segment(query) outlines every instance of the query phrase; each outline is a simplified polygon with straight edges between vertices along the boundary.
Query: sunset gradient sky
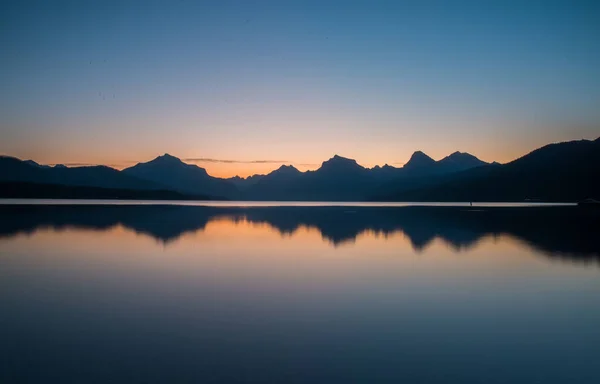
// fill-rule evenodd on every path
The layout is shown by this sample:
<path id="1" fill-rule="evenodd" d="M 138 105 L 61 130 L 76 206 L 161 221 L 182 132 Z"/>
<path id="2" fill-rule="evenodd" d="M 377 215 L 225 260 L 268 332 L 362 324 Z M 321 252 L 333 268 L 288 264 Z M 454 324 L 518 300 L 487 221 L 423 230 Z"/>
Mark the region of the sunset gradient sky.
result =
<path id="1" fill-rule="evenodd" d="M 0 153 L 35 160 L 42 163 L 105 164 L 120 168 L 168 153 L 204 167 L 213 176 L 247 175 L 267 172 L 285 163 L 303 170 L 315 168 L 335 154 L 353 158 L 365 166 L 405 163 L 415 149 L 439 159 L 457 150 L 469 152 L 487 161 L 508 161 L 549 142 L 598 137 L 600 133 L 600 1 L 212 1 L 181 1 L 13 1 L 0 4 L 0 45 L 2 52 L 0 79 Z"/>

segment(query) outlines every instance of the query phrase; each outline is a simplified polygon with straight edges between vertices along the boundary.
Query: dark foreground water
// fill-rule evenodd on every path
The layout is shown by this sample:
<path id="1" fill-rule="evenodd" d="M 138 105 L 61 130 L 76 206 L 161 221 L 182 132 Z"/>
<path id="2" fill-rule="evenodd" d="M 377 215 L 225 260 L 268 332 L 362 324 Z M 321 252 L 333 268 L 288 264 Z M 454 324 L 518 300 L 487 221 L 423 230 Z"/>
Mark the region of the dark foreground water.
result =
<path id="1" fill-rule="evenodd" d="M 600 213 L 575 207 L 492 208 L 488 207 L 244 207 L 140 206 L 0 206 L 0 383 L 600 383 Z"/>

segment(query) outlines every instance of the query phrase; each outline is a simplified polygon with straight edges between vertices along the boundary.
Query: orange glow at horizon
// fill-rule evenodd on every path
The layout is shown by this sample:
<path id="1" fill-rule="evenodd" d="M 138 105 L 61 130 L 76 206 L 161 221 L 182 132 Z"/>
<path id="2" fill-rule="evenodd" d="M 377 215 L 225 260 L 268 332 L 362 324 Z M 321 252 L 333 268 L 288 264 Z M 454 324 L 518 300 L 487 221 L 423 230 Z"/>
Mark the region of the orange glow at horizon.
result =
<path id="1" fill-rule="evenodd" d="M 386 145 L 382 145 L 383 138 L 357 143 L 326 140 L 318 141 L 305 140 L 300 142 L 290 141 L 258 148 L 251 146 L 245 146 L 240 142 L 232 142 L 225 146 L 201 146 L 194 148 L 193 144 L 185 140 L 174 142 L 148 143 L 142 147 L 116 141 L 112 141 L 89 147 L 73 143 L 65 148 L 66 143 L 57 146 L 47 142 L 23 142 L 22 145 L 0 148 L 0 154 L 17 157 L 23 160 L 33 160 L 41 164 L 64 164 L 68 166 L 105 165 L 121 170 L 141 162 L 147 162 L 165 153 L 169 153 L 187 163 L 196 165 L 205 169 L 211 176 L 225 178 L 237 176 L 246 177 L 257 174 L 267 174 L 283 165 L 292 165 L 302 172 L 319 168 L 323 162 L 337 154 L 357 161 L 357 163 L 367 168 L 388 164 L 395 167 L 400 167 L 407 162 L 414 151 L 421 150 L 435 160 L 439 160 L 455 151 L 467 152 L 484 161 L 506 163 L 516 159 L 540 147 L 553 142 L 575 140 L 583 138 L 593 140 L 597 138 L 589 135 L 581 136 L 582 131 L 575 132 L 557 132 L 551 137 L 530 136 L 526 140 L 514 141 L 508 136 L 491 141 L 475 137 L 469 139 L 459 138 L 432 141 L 396 140 L 384 140 Z"/>
<path id="2" fill-rule="evenodd" d="M 296 161 L 291 157 L 285 161 L 276 161 L 258 162 L 250 160 L 211 160 L 194 161 L 192 156 L 183 156 L 174 151 L 168 153 L 179 158 L 184 162 L 206 169 L 207 173 L 213 177 L 226 178 L 237 176 L 245 178 L 254 175 L 267 174 L 277 169 L 283 165 L 291 165 L 302 172 L 318 169 L 322 163 L 337 154 L 341 156 L 356 160 L 363 167 L 370 168 L 387 164 L 398 168 L 408 161 L 412 153 L 409 149 L 397 154 L 375 153 L 364 151 L 352 153 L 341 152 L 310 156 L 310 161 L 303 156 L 303 160 Z M 63 164 L 70 167 L 93 165 L 105 165 L 120 170 L 130 167 L 138 163 L 150 161 L 164 153 L 156 153 L 152 154 L 140 153 L 139 158 L 133 161 L 134 156 L 127 156 L 127 160 L 123 160 L 123 157 L 113 156 L 108 157 L 104 154 L 96 154 L 91 151 L 84 156 L 83 154 L 53 153 L 49 151 L 26 151 L 18 153 L 3 152 L 2 155 L 18 157 L 23 160 L 33 160 L 39 163 L 48 165 Z M 485 151 L 490 154 L 485 156 L 477 151 L 458 149 L 462 152 L 468 152 L 487 162 L 498 161 L 502 163 L 511 161 L 525 154 L 527 150 L 521 151 L 515 147 L 513 150 L 505 152 L 503 156 L 499 155 L 498 151 Z M 435 160 L 439 160 L 451 153 L 442 149 L 425 151 L 424 152 Z M 422 150 L 417 147 L 413 150 Z"/>
<path id="3" fill-rule="evenodd" d="M 484 236 L 470 247 L 456 248 L 440 237 L 436 237 L 423 249 L 417 251 L 405 231 L 399 230 L 388 233 L 366 229 L 355 237 L 335 244 L 316 227 L 301 225 L 289 232 L 283 232 L 270 224 L 249 220 L 242 216 L 236 217 L 225 215 L 215 217 L 208 222 L 205 227 L 184 233 L 168 243 L 164 243 L 148 234 L 140 233 L 120 224 L 100 230 L 95 229 L 71 227 L 61 228 L 40 228 L 31 233 L 21 233 L 0 243 L 9 256 L 19 250 L 27 255 L 46 254 L 54 257 L 45 259 L 49 262 L 57 257 L 64 259 L 81 260 L 93 258 L 138 270 L 141 265 L 160 265 L 164 272 L 166 259 L 171 268 L 192 271 L 194 266 L 203 265 L 199 270 L 218 267 L 239 269 L 240 262 L 250 268 L 260 259 L 269 264 L 277 261 L 289 266 L 290 260 L 296 260 L 295 266 L 320 260 L 352 260 L 372 263 L 374 255 L 378 255 L 380 260 L 386 259 L 401 263 L 408 268 L 398 268 L 395 273 L 409 272 L 418 265 L 438 265 L 440 273 L 444 274 L 452 270 L 457 272 L 464 271 L 464 263 L 472 263 L 476 254 L 466 257 L 476 250 L 479 256 L 478 266 L 494 265 L 491 275 L 497 273 L 498 266 L 507 271 L 529 265 L 538 268 L 541 261 L 531 253 L 526 243 L 511 235 Z M 285 269 L 293 275 L 297 269 Z M 164 257 L 164 252 L 170 253 L 170 257 Z M 305 258 L 314 254 L 316 258 Z M 174 259 L 184 263 L 173 263 Z M 231 257 L 222 257 L 227 253 Z"/>

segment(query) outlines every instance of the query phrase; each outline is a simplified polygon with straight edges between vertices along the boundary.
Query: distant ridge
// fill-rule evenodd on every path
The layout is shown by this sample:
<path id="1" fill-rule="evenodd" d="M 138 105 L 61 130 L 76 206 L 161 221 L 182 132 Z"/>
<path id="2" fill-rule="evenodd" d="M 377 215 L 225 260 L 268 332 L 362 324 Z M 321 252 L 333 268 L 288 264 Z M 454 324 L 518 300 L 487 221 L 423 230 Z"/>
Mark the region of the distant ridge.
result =
<path id="1" fill-rule="evenodd" d="M 133 189 L 111 188 L 84 186 L 75 186 L 55 184 L 45 184 L 22 182 L 0 182 L 0 198 L 22 198 L 45 199 L 101 199 L 152 200 L 213 200 L 212 197 L 204 195 L 187 195 L 171 190 Z"/>
<path id="2" fill-rule="evenodd" d="M 577 201 L 592 197 L 596 198 L 600 196 L 600 141 L 597 139 L 593 141 L 583 140 L 550 144 L 535 150 L 530 153 L 504 165 L 498 164 L 472 168 L 462 172 L 453 173 L 451 177 L 438 178 L 437 182 L 426 186 L 418 186 L 411 188 L 398 189 L 396 193 L 379 195 L 377 200 L 449 201 L 558 201 L 562 202 Z"/>
<path id="3" fill-rule="evenodd" d="M 445 171 L 450 172 L 456 172 L 487 165 L 487 163 L 468 153 L 459 152 L 457 151 L 437 162 L 441 168 Z"/>
<path id="4" fill-rule="evenodd" d="M 148 189 L 152 190 L 165 189 L 165 186 L 146 180 L 137 178 L 126 174 L 115 169 L 105 166 L 68 167 L 62 166 L 48 167 L 50 166 L 40 165 L 31 160 L 23 161 L 13 157 L 4 156 L 0 156 L 0 182 L 26 182 L 46 184 L 58 184 L 63 185 L 108 188 L 139 189 Z"/>
<path id="5" fill-rule="evenodd" d="M 105 166 L 71 167 L 41 165 L 32 160 L 23 161 L 12 157 L 0 156 L 0 182 L 29 183 L 139 190 L 169 190 L 180 194 L 242 200 L 357 201 L 370 200 L 415 201 L 521 201 L 528 199 L 555 201 L 575 201 L 589 197 L 600 198 L 598 190 L 600 139 L 549 144 L 507 164 L 487 163 L 468 153 L 457 151 L 437 161 L 421 151 L 414 152 L 403 168 L 388 165 L 365 168 L 354 160 L 336 154 L 314 171 L 301 172 L 292 165 L 283 165 L 268 174 L 224 179 L 210 176 L 205 169 L 166 153 L 147 162 L 142 162 L 121 171 Z"/>
<path id="6" fill-rule="evenodd" d="M 326 172 L 360 172 L 366 169 L 359 165 L 356 160 L 343 157 L 336 154 L 331 158 L 323 162 L 321 166 L 317 171 Z"/>
<path id="7" fill-rule="evenodd" d="M 236 197 L 238 190 L 232 183 L 222 179 L 212 177 L 207 173 L 205 169 L 197 166 L 185 163 L 178 158 L 168 154 L 164 154 L 148 162 L 143 163 L 139 163 L 129 168 L 123 169 L 123 173 L 142 179 L 148 180 L 168 187 L 179 192 L 189 194 L 201 194 L 219 197 Z"/>
<path id="8" fill-rule="evenodd" d="M 426 169 L 432 167 L 436 164 L 436 161 L 421 151 L 415 151 L 412 155 L 407 163 L 405 164 L 403 168 L 413 170 L 419 170 Z"/>

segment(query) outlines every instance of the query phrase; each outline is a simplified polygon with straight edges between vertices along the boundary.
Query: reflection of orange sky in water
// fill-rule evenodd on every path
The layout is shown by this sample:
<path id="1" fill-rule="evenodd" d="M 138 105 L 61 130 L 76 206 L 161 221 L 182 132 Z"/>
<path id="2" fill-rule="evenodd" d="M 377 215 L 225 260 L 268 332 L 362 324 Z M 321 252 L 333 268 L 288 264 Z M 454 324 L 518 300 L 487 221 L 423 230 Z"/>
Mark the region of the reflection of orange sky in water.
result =
<path id="1" fill-rule="evenodd" d="M 354 238 L 349 238 L 337 243 L 326 237 L 316 227 L 301 225 L 289 231 L 282 231 L 268 223 L 250 221 L 243 217 L 215 216 L 201 229 L 185 232 L 175 239 L 164 242 L 144 233 L 138 233 L 120 224 L 111 227 L 104 230 L 94 230 L 71 227 L 60 229 L 41 229 L 30 235 L 20 235 L 10 240 L 0 240 L 4 248 L 8 242 L 22 244 L 24 249 L 33 244 L 25 244 L 31 241 L 52 253 L 59 253 L 61 249 L 83 254 L 104 253 L 108 250 L 124 255 L 155 253 L 158 247 L 165 253 L 201 253 L 205 251 L 219 251 L 225 249 L 242 254 L 266 255 L 281 252 L 300 254 L 309 254 L 318 253 L 322 255 L 334 256 L 338 253 L 346 256 L 372 253 L 391 256 L 401 255 L 444 255 L 460 253 L 476 253 L 483 251 L 489 255 L 496 255 L 506 262 L 517 262 L 512 256 L 515 250 L 523 250 L 526 245 L 520 240 L 507 235 L 485 236 L 470 246 L 458 248 L 439 237 L 435 237 L 422 248 L 416 249 L 409 236 L 400 230 L 388 233 L 368 229 L 361 232 Z M 19 248 L 13 245 L 12 249 L 19 253 Z"/>
<path id="2" fill-rule="evenodd" d="M 0 261 L 6 273 L 17 276 L 33 273 L 47 274 L 50 270 L 61 279 L 73 279 L 98 278 L 101 285 L 111 284 L 114 279 L 143 287 L 147 280 L 161 286 L 211 284 L 226 290 L 254 290 L 266 295 L 294 294 L 301 291 L 315 295 L 349 289 L 358 285 L 366 287 L 378 282 L 379 286 L 401 286 L 410 291 L 416 285 L 428 284 L 439 287 L 445 284 L 485 284 L 492 285 L 503 284 L 526 273 L 530 276 L 540 275 L 561 277 L 567 268 L 577 275 L 595 273 L 597 271 L 562 263 L 552 263 L 519 241 L 507 236 L 485 237 L 471 248 L 459 250 L 453 249 L 442 239 L 435 239 L 419 252 L 415 251 L 409 238 L 401 230 L 386 235 L 367 230 L 359 234 L 354 241 L 348 241 L 336 246 L 323 238 L 318 228 L 300 227 L 290 233 L 283 233 L 268 224 L 250 222 L 244 219 L 234 221 L 226 217 L 221 217 L 209 222 L 204 229 L 185 233 L 175 240 L 167 243 L 118 225 L 104 230 L 69 228 L 61 230 L 45 229 L 0 240 Z"/>
<path id="3" fill-rule="evenodd" d="M 251 221 L 244 216 L 232 216 L 225 215 L 212 217 L 204 228 L 185 232 L 175 238 L 165 242 L 154 238 L 149 233 L 139 233 L 125 226 L 118 224 L 103 230 L 81 228 L 70 226 L 60 229 L 46 229 L 38 230 L 32 235 L 22 235 L 18 237 L 34 237 L 45 242 L 50 242 L 49 246 L 59 246 L 63 241 L 59 234 L 75 236 L 77 240 L 72 239 L 71 246 L 78 249 L 78 245 L 84 246 L 88 249 L 89 244 L 93 244 L 103 237 L 108 236 L 111 244 L 117 244 L 123 249 L 136 248 L 140 246 L 140 242 L 155 244 L 159 244 L 165 249 L 169 248 L 192 247 L 200 243 L 206 244 L 217 243 L 226 243 L 234 247 L 236 242 L 255 245 L 268 241 L 290 240 L 305 245 L 324 246 L 336 248 L 351 248 L 357 246 L 380 246 L 384 244 L 391 244 L 396 249 L 408 249 L 412 251 L 422 252 L 437 251 L 444 249 L 455 251 L 466 251 L 471 248 L 484 247 L 492 245 L 500 251 L 506 247 L 511 248 L 518 244 L 523 245 L 522 241 L 511 236 L 504 235 L 494 236 L 488 235 L 481 238 L 471 246 L 457 247 L 441 238 L 435 237 L 422 248 L 416 248 L 409 236 L 401 230 L 396 230 L 389 233 L 367 229 L 360 232 L 356 236 L 336 242 L 322 233 L 318 227 L 301 225 L 289 230 L 282 230 L 266 222 Z M 102 242 L 97 246 L 102 248 Z"/>

